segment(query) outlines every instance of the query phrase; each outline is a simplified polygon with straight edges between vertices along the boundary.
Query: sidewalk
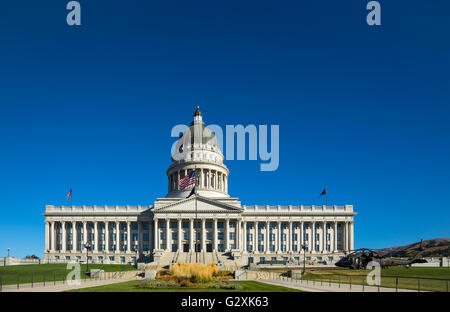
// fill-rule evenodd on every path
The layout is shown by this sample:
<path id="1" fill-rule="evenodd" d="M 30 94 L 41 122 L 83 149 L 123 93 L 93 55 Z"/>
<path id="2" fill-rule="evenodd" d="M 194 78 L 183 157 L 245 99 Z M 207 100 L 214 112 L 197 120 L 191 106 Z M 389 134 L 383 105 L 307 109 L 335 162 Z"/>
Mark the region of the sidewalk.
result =
<path id="1" fill-rule="evenodd" d="M 283 286 L 304 291 L 311 292 L 396 292 L 396 288 L 379 287 L 375 286 L 359 285 L 342 284 L 325 282 L 316 281 L 296 280 L 271 280 L 257 279 L 256 281 L 278 286 Z M 398 289 L 397 292 L 417 292 L 416 290 L 402 289 Z"/>
<path id="2" fill-rule="evenodd" d="M 137 279 L 135 278 L 126 278 L 120 279 L 112 279 L 104 280 L 96 279 L 83 281 L 78 285 L 69 285 L 64 281 L 57 281 L 55 286 L 53 282 L 47 282 L 45 286 L 41 283 L 37 283 L 33 285 L 33 287 L 29 284 L 22 284 L 18 290 L 16 285 L 4 285 L 2 288 L 2 292 L 61 292 L 76 289 L 91 287 L 99 286 L 130 281 Z"/>

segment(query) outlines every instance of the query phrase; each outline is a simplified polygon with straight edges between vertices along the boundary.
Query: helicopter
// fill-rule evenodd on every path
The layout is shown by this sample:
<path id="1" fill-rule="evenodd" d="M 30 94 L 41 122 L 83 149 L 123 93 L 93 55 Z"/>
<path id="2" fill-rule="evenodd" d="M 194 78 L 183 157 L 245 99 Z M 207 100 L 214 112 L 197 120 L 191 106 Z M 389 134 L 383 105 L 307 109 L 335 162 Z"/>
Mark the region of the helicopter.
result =
<path id="1" fill-rule="evenodd" d="M 391 266 L 402 266 L 409 267 L 415 263 L 428 263 L 422 256 L 423 253 L 422 240 L 421 241 L 419 251 L 414 257 L 409 258 L 387 257 L 382 255 L 378 252 L 376 250 L 364 248 L 358 249 L 353 251 L 335 263 L 336 266 L 345 268 L 358 269 L 367 269 L 368 264 L 373 261 L 379 263 L 382 268 L 385 268 Z"/>

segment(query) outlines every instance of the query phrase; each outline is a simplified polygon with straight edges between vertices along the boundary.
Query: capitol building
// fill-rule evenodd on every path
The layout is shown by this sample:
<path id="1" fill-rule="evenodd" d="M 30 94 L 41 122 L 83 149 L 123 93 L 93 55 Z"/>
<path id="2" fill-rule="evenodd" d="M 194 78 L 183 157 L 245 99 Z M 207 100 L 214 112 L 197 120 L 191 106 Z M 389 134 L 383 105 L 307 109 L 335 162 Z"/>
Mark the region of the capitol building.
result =
<path id="1" fill-rule="evenodd" d="M 62 206 L 46 205 L 45 210 L 45 243 L 44 260 L 51 262 L 87 261 L 97 263 L 133 263 L 140 262 L 166 265 L 179 261 L 208 263 L 212 261 L 237 267 L 269 260 L 283 260 L 299 264 L 305 253 L 306 261 L 334 263 L 347 252 L 354 249 L 354 213 L 352 205 L 290 205 L 286 206 L 276 205 L 252 206 L 242 205 L 238 198 L 228 194 L 228 178 L 230 173 L 224 162 L 224 157 L 217 139 L 203 121 L 202 114 L 198 108 L 190 126 L 177 141 L 171 164 L 167 170 L 168 193 L 165 197 L 157 198 L 153 206 L 130 205 L 100 206 Z M 193 171 L 197 174 L 195 193 L 190 197 L 193 185 L 180 189 L 177 181 Z M 84 247 L 87 242 L 92 246 L 89 251 Z"/>

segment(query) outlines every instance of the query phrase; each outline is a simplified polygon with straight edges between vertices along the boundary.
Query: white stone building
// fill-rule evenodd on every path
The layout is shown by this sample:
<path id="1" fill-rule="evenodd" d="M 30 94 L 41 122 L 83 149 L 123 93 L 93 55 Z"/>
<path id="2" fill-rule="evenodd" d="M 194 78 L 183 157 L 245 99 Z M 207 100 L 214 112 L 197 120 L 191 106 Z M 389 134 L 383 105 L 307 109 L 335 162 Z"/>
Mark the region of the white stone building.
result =
<path id="1" fill-rule="evenodd" d="M 154 262 L 165 265 L 180 260 L 187 262 L 205 262 L 214 261 L 240 266 L 265 260 L 286 260 L 295 262 L 303 259 L 302 243 L 306 245 L 306 260 L 335 262 L 347 251 L 354 249 L 354 214 L 352 205 L 334 206 L 305 206 L 301 205 L 283 206 L 245 206 L 235 197 L 228 195 L 228 179 L 229 171 L 223 163 L 224 158 L 216 137 L 204 124 L 201 113 L 197 107 L 194 120 L 177 142 L 177 150 L 167 171 L 168 181 L 168 194 L 163 198 L 158 198 L 153 206 L 59 206 L 47 205 L 45 212 L 45 245 L 44 260 L 49 261 L 85 261 L 88 253 L 83 246 L 87 241 L 93 246 L 89 253 L 89 261 L 107 263 Z M 180 191 L 177 181 L 195 169 L 197 176 L 196 194 L 186 198 L 192 190 L 192 185 Z"/>

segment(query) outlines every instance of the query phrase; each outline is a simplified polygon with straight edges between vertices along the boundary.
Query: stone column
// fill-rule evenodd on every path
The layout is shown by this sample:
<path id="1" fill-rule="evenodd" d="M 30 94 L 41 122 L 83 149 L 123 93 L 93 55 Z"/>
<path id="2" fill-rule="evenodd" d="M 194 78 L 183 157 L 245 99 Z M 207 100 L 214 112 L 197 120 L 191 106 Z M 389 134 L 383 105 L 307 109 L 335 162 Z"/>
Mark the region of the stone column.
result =
<path id="1" fill-rule="evenodd" d="M 289 228 L 288 230 L 287 247 L 287 252 L 290 252 L 292 248 L 292 221 L 289 221 L 288 224 Z"/>
<path id="2" fill-rule="evenodd" d="M 82 243 L 83 245 L 87 243 L 87 221 L 83 221 L 82 224 L 83 222 L 83 239 Z"/>
<path id="3" fill-rule="evenodd" d="M 235 245 L 237 246 L 235 246 L 237 250 L 241 250 L 241 220 L 237 219 L 236 222 L 236 230 L 237 232 L 235 238 L 236 238 Z"/>
<path id="4" fill-rule="evenodd" d="M 172 241 L 170 225 L 170 219 L 166 218 L 165 223 L 166 221 L 166 228 L 165 226 L 166 232 L 166 249 L 164 249 L 168 252 L 171 251 L 171 245 Z"/>
<path id="5" fill-rule="evenodd" d="M 334 223 L 334 228 L 333 239 L 334 239 L 333 243 L 333 247 L 334 251 L 335 251 L 339 250 L 337 248 L 337 226 L 338 222 L 336 220 Z"/>
<path id="6" fill-rule="evenodd" d="M 116 242 L 116 248 L 115 252 L 118 253 L 121 251 L 120 248 L 120 221 L 116 221 L 115 223 L 116 229 L 116 239 L 115 244 Z"/>
<path id="7" fill-rule="evenodd" d="M 277 224 L 277 230 L 276 241 L 277 245 L 276 247 L 276 251 L 279 252 L 281 251 L 281 221 L 278 221 Z"/>
<path id="8" fill-rule="evenodd" d="M 94 221 L 94 251 L 97 252 L 98 252 L 99 239 L 98 230 L 98 222 L 96 221 Z"/>
<path id="9" fill-rule="evenodd" d="M 227 217 L 226 222 L 226 229 L 225 246 L 225 250 L 228 251 L 229 251 L 229 220 Z"/>
<path id="10" fill-rule="evenodd" d="M 66 223 L 64 220 L 62 223 L 62 251 L 64 252 L 66 251 L 67 243 L 67 238 L 66 227 Z"/>
<path id="11" fill-rule="evenodd" d="M 300 254 L 303 250 L 302 251 L 303 239 L 303 234 L 304 228 L 303 230 L 304 222 L 300 222 L 299 225 L 299 236 L 297 241 L 298 243 L 298 252 L 300 252 Z"/>
<path id="12" fill-rule="evenodd" d="M 142 223 L 138 221 L 137 220 L 138 230 L 138 254 L 141 254 L 142 252 Z"/>
<path id="13" fill-rule="evenodd" d="M 45 224 L 45 251 L 46 253 L 48 249 L 49 251 L 49 222 L 46 221 Z"/>
<path id="14" fill-rule="evenodd" d="M 259 222 L 257 221 L 255 221 L 255 228 L 254 233 L 255 237 L 254 238 L 254 251 L 256 252 L 260 251 L 258 249 L 259 242 L 258 238 L 259 234 L 259 228 L 258 230 L 259 224 Z"/>
<path id="15" fill-rule="evenodd" d="M 154 249 L 158 249 L 160 248 L 159 243 L 159 228 L 158 219 L 156 218 L 154 218 Z"/>
<path id="16" fill-rule="evenodd" d="M 205 252 L 206 251 L 206 247 L 205 245 L 206 241 L 205 230 L 205 220 L 203 217 L 201 223 L 202 221 L 201 238 L 201 252 Z"/>
<path id="17" fill-rule="evenodd" d="M 350 247 L 349 245 L 350 250 L 354 250 L 354 223 L 352 220 L 350 223 L 350 234 L 349 232 L 350 240 Z"/>
<path id="18" fill-rule="evenodd" d="M 190 219 L 189 222 L 190 225 L 189 230 L 189 248 L 190 252 L 191 252 L 195 251 L 194 240 L 194 224 L 193 219 Z"/>
<path id="19" fill-rule="evenodd" d="M 72 249 L 71 247 L 71 252 L 76 252 L 76 243 L 77 239 L 76 232 L 76 222 L 71 221 L 73 222 L 71 222 L 72 229 L 71 233 L 72 239 L 71 243 Z"/>
<path id="20" fill-rule="evenodd" d="M 110 241 L 109 243 L 110 235 L 109 230 L 110 224 L 109 226 L 109 221 L 105 221 L 105 250 L 108 254 L 110 250 Z"/>
<path id="21" fill-rule="evenodd" d="M 244 234 L 243 247 L 243 251 L 246 252 L 247 252 L 247 222 L 245 221 L 244 220 L 243 225 L 244 229 L 243 230 Z"/>
<path id="22" fill-rule="evenodd" d="M 316 244 L 315 238 L 316 230 L 315 228 L 316 222 L 314 222 L 312 223 L 311 236 L 312 236 L 311 239 L 311 246 L 312 244 L 311 251 L 314 252 L 315 250 L 315 242 Z"/>
<path id="23" fill-rule="evenodd" d="M 324 235 L 323 240 L 323 252 L 326 253 L 327 251 L 327 223 L 325 220 L 323 223 L 323 230 L 324 234 L 322 235 Z"/>
<path id="24" fill-rule="evenodd" d="M 180 252 L 184 251 L 182 249 L 182 219 L 178 219 L 178 251 Z"/>
<path id="25" fill-rule="evenodd" d="M 345 223 L 345 251 L 348 251 L 349 249 L 349 223 L 347 220 Z"/>
<path id="26" fill-rule="evenodd" d="M 217 220 L 215 217 L 214 222 L 214 234 L 213 232 L 214 239 L 214 243 L 213 248 L 214 252 L 216 252 L 218 248 L 218 235 L 217 224 Z"/>
<path id="27" fill-rule="evenodd" d="M 265 251 L 266 253 L 270 252 L 269 247 L 270 226 L 270 222 L 266 221 L 266 227 L 265 244 Z"/>

